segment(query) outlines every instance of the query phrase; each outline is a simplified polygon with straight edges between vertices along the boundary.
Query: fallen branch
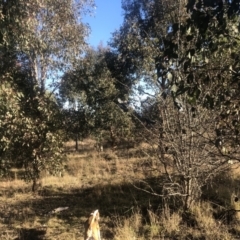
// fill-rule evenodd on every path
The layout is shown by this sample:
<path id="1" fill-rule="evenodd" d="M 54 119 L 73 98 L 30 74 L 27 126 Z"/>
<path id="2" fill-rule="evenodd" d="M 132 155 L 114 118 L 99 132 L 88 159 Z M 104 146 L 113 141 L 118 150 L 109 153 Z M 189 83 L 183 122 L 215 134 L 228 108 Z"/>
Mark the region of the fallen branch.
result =
<path id="1" fill-rule="evenodd" d="M 60 207 L 56 208 L 49 212 L 48 214 L 52 214 L 61 212 L 68 209 L 70 207 Z"/>

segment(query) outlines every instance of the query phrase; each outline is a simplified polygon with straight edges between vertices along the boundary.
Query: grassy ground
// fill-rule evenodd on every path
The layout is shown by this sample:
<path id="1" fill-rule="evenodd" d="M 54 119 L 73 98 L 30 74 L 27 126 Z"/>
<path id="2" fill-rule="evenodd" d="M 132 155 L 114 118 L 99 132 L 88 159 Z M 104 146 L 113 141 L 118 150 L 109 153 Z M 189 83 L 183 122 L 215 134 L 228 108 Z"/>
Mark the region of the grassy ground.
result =
<path id="1" fill-rule="evenodd" d="M 191 225 L 185 218 L 180 209 L 174 212 L 162 206 L 162 200 L 157 196 L 152 196 L 138 190 L 134 186 L 144 187 L 143 182 L 156 186 L 156 192 L 158 188 L 158 183 L 161 179 L 161 167 L 150 156 L 148 146 L 144 145 L 134 149 L 124 150 L 114 153 L 110 149 L 100 153 L 94 150 L 94 143 L 90 140 L 85 140 L 81 145 L 78 152 L 73 151 L 73 143 L 67 144 L 67 152 L 68 161 L 64 172 L 61 177 L 44 175 L 41 180 L 41 187 L 36 195 L 31 192 L 31 184 L 26 183 L 19 179 L 17 170 L 12 180 L 2 180 L 0 184 L 0 239 L 30 240 L 45 239 L 68 240 L 83 239 L 83 224 L 90 212 L 98 208 L 101 215 L 100 227 L 103 239 L 130 240 L 139 239 L 240 239 L 240 230 L 237 213 L 231 221 L 231 225 L 226 223 L 227 215 L 226 209 L 218 210 L 222 207 L 212 205 L 209 200 L 195 205 L 191 212 L 194 217 Z M 217 195 L 219 205 L 231 207 L 231 193 L 238 194 L 239 171 L 235 169 L 233 173 L 234 178 L 219 179 L 218 185 L 206 190 L 213 200 Z M 68 207 L 68 209 L 57 213 L 50 212 L 58 207 Z M 237 203 L 233 203 L 235 209 L 240 208 Z"/>

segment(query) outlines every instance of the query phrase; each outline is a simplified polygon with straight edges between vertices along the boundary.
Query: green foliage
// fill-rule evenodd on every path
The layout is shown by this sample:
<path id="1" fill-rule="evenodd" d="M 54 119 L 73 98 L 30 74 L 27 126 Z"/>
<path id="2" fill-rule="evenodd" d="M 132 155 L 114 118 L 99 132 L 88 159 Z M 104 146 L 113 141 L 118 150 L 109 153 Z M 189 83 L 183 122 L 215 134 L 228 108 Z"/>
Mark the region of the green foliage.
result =
<path id="1" fill-rule="evenodd" d="M 60 89 L 60 93 L 64 101 L 68 100 L 68 104 L 75 104 L 76 108 L 76 111 L 81 112 L 85 117 L 85 123 L 81 123 L 98 137 L 100 136 L 102 131 L 107 131 L 109 132 L 112 143 L 115 144 L 115 138 L 126 136 L 130 133 L 131 125 L 131 119 L 128 113 L 123 111 L 118 104 L 118 98 L 123 97 L 127 98 L 130 90 L 122 81 L 121 83 L 122 75 L 115 67 L 119 64 L 113 61 L 113 56 L 108 49 L 102 49 L 100 48 L 97 50 L 90 49 L 79 63 L 75 70 L 67 73 L 63 77 Z M 72 127 L 74 128 L 76 121 L 73 119 Z M 81 118 L 78 118 L 78 123 Z"/>
<path id="2" fill-rule="evenodd" d="M 1 143 L 0 147 L 1 163 L 1 174 L 7 174 L 7 171 L 12 167 L 20 167 L 26 169 L 26 179 L 31 179 L 38 178 L 41 171 L 45 169 L 52 173 L 59 171 L 62 167 L 62 162 L 64 158 L 62 142 L 63 142 L 63 134 L 60 129 L 59 114 L 56 104 L 47 97 L 38 96 L 36 95 L 33 100 L 23 95 L 24 94 L 11 85 L 6 87 L 3 83 L 0 94 L 1 99 L 0 118 Z"/>
<path id="3" fill-rule="evenodd" d="M 17 0 L 19 1 L 4 1 L 0 4 L 1 12 L 0 24 L 2 37 L 0 41 L 0 48 L 9 50 L 13 49 L 19 53 L 27 54 L 29 66 L 33 79 L 41 88 L 42 93 L 44 93 L 47 79 L 55 83 L 64 70 L 71 68 L 75 61 L 83 52 L 86 47 L 85 38 L 88 34 L 89 30 L 87 25 L 84 25 L 81 21 L 82 16 L 87 12 L 90 12 L 93 2 L 92 0 L 76 1 L 69 0 L 65 1 L 58 0 L 52 1 L 45 0 L 41 1 L 36 0 L 30 1 Z"/>
<path id="4" fill-rule="evenodd" d="M 174 187 L 167 190 L 169 195 L 179 194 L 186 197 L 186 208 L 199 197 L 201 192 L 200 188 L 210 176 L 225 167 L 228 159 L 239 159 L 238 149 L 239 145 L 239 112 L 238 107 L 240 102 L 239 85 L 239 28 L 240 21 L 238 1 L 186 1 L 171 1 L 163 0 L 159 1 L 153 0 L 149 1 L 123 0 L 124 22 L 120 29 L 114 33 L 111 46 L 115 48 L 122 60 L 127 62 L 134 71 L 133 78 L 138 84 L 149 87 L 152 91 L 153 100 L 148 109 L 143 109 L 142 114 L 155 116 L 157 124 L 152 130 L 145 133 L 145 139 L 158 144 L 158 149 L 157 153 L 164 166 L 169 183 Z M 168 160 L 173 160 L 174 171 L 168 170 Z"/>
<path id="5" fill-rule="evenodd" d="M 237 57 L 239 54 L 239 34 L 238 30 L 239 20 L 237 13 L 238 9 L 234 2 L 210 1 L 203 2 L 199 1 L 189 1 L 186 9 L 185 2 L 181 1 L 177 4 L 173 1 L 141 1 L 127 0 L 123 2 L 123 8 L 125 12 L 125 20 L 121 29 L 114 34 L 112 46 L 116 47 L 123 59 L 130 59 L 132 67 L 135 69 L 136 78 L 159 88 L 162 93 L 166 88 L 170 89 L 175 97 L 187 92 L 192 103 L 200 102 L 205 106 L 222 108 L 227 102 L 227 98 L 231 97 L 231 104 L 235 99 L 239 100 L 237 96 L 238 82 L 238 74 L 239 62 Z M 205 100 L 198 100 L 199 93 L 207 90 L 210 86 L 215 89 L 214 93 L 206 94 Z"/>
<path id="6" fill-rule="evenodd" d="M 36 0 L 32 1 L 7 1 L 0 2 L 0 60 L 1 64 L 0 71 L 0 144 L 0 156 L 1 160 L 0 165 L 1 174 L 6 174 L 9 169 L 14 166 L 24 168 L 25 170 L 25 179 L 32 179 L 35 183 L 42 170 L 47 170 L 53 174 L 61 170 L 64 157 L 62 144 L 64 137 L 64 132 L 62 126 L 62 117 L 59 106 L 53 94 L 45 90 L 46 81 L 55 81 L 58 76 L 61 75 L 63 70 L 71 67 L 82 52 L 86 45 L 85 38 L 88 33 L 88 27 L 79 21 L 84 13 L 89 11 L 93 4 L 92 0 L 80 1 L 40 1 Z"/>

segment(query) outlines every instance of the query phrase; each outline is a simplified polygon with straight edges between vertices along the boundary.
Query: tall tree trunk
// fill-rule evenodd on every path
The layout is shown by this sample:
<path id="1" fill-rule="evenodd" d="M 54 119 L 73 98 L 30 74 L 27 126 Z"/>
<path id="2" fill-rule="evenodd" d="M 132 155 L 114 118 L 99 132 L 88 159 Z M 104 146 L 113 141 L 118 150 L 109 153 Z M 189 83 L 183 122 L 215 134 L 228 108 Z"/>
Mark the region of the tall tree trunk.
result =
<path id="1" fill-rule="evenodd" d="M 187 210 L 201 197 L 201 189 L 197 183 L 196 179 L 190 177 L 186 177 L 188 178 L 184 179 L 184 194 L 185 196 L 183 202 L 184 200 L 184 209 Z"/>
<path id="2" fill-rule="evenodd" d="M 77 132 L 75 139 L 75 149 L 77 152 L 79 148 L 78 147 L 78 134 Z"/>
<path id="3" fill-rule="evenodd" d="M 112 126 L 110 127 L 110 131 L 111 145 L 113 151 L 116 147 L 116 143 L 117 137 Z"/>

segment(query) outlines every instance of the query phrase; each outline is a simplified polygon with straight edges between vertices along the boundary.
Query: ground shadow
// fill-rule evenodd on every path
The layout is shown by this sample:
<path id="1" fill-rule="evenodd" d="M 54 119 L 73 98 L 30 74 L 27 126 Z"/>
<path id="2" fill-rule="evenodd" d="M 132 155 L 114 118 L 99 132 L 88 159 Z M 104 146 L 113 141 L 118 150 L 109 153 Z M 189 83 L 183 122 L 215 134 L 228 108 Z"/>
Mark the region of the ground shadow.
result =
<path id="1" fill-rule="evenodd" d="M 159 197 L 150 195 L 142 191 L 135 188 L 130 184 L 124 183 L 126 184 L 112 185 L 98 185 L 93 187 L 85 188 L 73 189 L 66 191 L 48 188 L 44 188 L 39 192 L 40 196 L 33 200 L 19 201 L 16 205 L 12 205 L 11 208 L 18 209 L 31 208 L 31 214 L 28 214 L 28 221 L 36 221 L 36 218 L 43 226 L 49 226 L 51 221 L 58 219 L 62 225 L 76 229 L 75 236 L 78 238 L 82 237 L 84 222 L 92 211 L 96 209 L 99 209 L 101 216 L 101 224 L 102 234 L 104 239 L 113 239 L 114 235 L 114 231 L 115 217 L 118 216 L 119 218 L 128 216 L 138 211 L 146 215 L 149 208 L 151 208 L 155 210 L 161 206 L 161 200 Z M 46 231 L 45 229 L 19 229 L 19 237 L 15 240 L 43 239 Z M 147 180 L 148 182 L 155 183 L 157 192 L 160 179 L 156 178 Z M 53 210 L 60 207 L 67 207 L 69 208 L 59 212 L 54 212 Z M 20 222 L 24 220 L 25 216 L 18 216 L 14 218 Z M 137 184 L 140 188 L 145 186 Z M 61 231 L 65 231 L 63 227 Z M 52 233 L 55 230 L 51 230 Z"/>
<path id="2" fill-rule="evenodd" d="M 19 237 L 14 240 L 43 240 L 46 233 L 46 230 L 44 229 L 37 229 L 33 228 L 29 229 L 23 228 L 19 230 Z"/>
<path id="3" fill-rule="evenodd" d="M 14 240 L 25 240 L 62 239 L 66 239 L 62 237 L 53 238 L 57 236 L 71 230 L 77 240 L 83 237 L 83 226 L 84 222 L 93 210 L 99 209 L 101 217 L 101 226 L 103 239 L 113 239 L 115 234 L 114 229 L 116 225 L 116 215 L 120 218 L 129 216 L 134 213 L 139 212 L 143 215 L 143 221 L 148 222 L 148 210 L 155 212 L 162 210 L 162 199 L 158 196 L 151 195 L 141 190 L 136 189 L 131 183 L 111 184 L 99 184 L 92 187 L 86 187 L 67 189 L 49 187 L 45 187 L 39 191 L 38 195 L 33 199 L 19 201 L 15 204 L 10 206 L 12 215 L 9 219 L 9 212 L 5 211 L 0 214 L 1 219 L 6 219 L 5 224 L 10 224 L 14 221 L 23 222 L 27 215 L 13 215 L 17 210 L 26 208 L 30 209 L 27 216 L 29 222 L 37 221 L 42 226 L 46 226 L 46 229 L 36 228 L 23 228 L 18 231 L 18 237 Z M 163 177 L 153 178 L 146 179 L 146 184 L 135 182 L 136 186 L 141 189 L 146 189 L 147 184 L 154 188 L 156 192 L 161 193 L 161 186 L 164 181 Z M 52 211 L 60 207 L 67 208 L 62 211 Z M 233 229 L 232 234 L 236 236 L 240 233 Z M 52 237 L 48 238 L 49 230 Z M 54 220 L 59 225 L 54 225 Z M 226 183 L 225 179 L 222 184 Z M 222 183 L 218 180 L 218 184 Z"/>

